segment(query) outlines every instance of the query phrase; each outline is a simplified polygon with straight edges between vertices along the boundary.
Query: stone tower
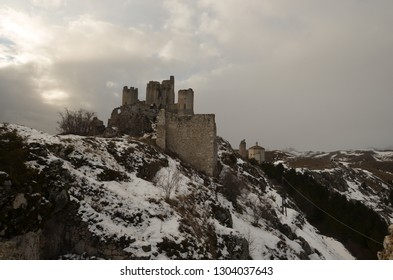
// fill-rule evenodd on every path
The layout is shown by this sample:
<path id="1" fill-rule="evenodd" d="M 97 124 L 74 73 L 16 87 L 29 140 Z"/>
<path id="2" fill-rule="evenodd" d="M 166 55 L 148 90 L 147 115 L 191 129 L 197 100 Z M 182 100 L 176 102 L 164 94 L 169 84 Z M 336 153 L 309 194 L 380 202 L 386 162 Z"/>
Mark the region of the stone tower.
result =
<path id="1" fill-rule="evenodd" d="M 173 105 L 175 100 L 175 94 L 174 87 L 175 89 L 174 80 L 174 76 L 170 76 L 170 78 L 171 79 L 162 81 L 161 86 L 161 91 L 166 98 L 166 105 Z"/>
<path id="2" fill-rule="evenodd" d="M 160 83 L 156 81 L 151 81 L 147 84 L 146 91 L 146 104 L 149 105 L 155 104 L 158 108 L 163 102 L 161 97 L 160 88 Z"/>
<path id="3" fill-rule="evenodd" d="M 247 155 L 246 142 L 244 138 L 240 143 L 239 148 L 239 153 L 242 158 L 247 159 Z"/>
<path id="4" fill-rule="evenodd" d="M 126 85 L 123 89 L 122 101 L 122 105 L 132 105 L 138 102 L 138 89 L 133 87 L 128 88 Z"/>
<path id="5" fill-rule="evenodd" d="M 185 90 L 179 90 L 178 95 L 178 114 L 181 115 L 194 115 L 193 109 L 194 97 L 194 93 L 192 89 L 189 89 Z"/>
<path id="6" fill-rule="evenodd" d="M 160 84 L 159 82 L 155 81 L 151 81 L 147 84 L 146 93 L 146 104 L 149 105 L 155 104 L 158 108 L 165 108 L 170 106 L 174 104 L 174 95 L 175 97 L 174 90 L 174 76 L 170 76 L 170 80 L 165 80 Z"/>

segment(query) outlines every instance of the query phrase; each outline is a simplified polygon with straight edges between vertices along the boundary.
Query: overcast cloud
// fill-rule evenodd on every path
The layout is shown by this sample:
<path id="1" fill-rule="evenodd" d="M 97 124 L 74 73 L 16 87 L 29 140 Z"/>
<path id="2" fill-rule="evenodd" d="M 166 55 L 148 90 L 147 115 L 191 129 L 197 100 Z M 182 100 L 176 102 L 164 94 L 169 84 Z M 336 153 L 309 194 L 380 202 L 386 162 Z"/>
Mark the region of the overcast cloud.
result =
<path id="1" fill-rule="evenodd" d="M 175 74 L 176 90 L 190 87 L 195 90 L 195 113 L 215 113 L 219 135 L 227 139 L 236 147 L 243 138 L 251 146 L 257 141 L 268 149 L 292 147 L 301 150 L 321 150 L 379 148 L 393 147 L 393 31 L 393 0 L 298 0 L 222 0 L 129 0 L 125 1 L 83 0 L 3 0 L 0 6 L 0 121 L 24 124 L 51 133 L 56 133 L 57 113 L 65 107 L 72 109 L 86 108 L 94 111 L 106 122 L 112 109 L 121 103 L 120 93 L 124 85 L 139 87 L 140 99 L 144 99 L 146 83 L 151 80 L 164 80 Z"/>

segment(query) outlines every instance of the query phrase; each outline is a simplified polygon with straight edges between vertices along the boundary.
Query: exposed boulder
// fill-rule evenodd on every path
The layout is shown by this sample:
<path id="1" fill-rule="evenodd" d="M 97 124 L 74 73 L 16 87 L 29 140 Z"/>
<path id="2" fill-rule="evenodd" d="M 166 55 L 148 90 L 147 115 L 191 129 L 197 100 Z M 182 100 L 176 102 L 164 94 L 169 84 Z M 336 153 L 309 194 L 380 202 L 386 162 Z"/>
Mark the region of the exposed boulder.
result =
<path id="1" fill-rule="evenodd" d="M 382 251 L 378 252 L 378 259 L 383 260 L 393 260 L 393 224 L 388 227 L 389 235 L 385 236 L 383 243 L 384 248 Z"/>

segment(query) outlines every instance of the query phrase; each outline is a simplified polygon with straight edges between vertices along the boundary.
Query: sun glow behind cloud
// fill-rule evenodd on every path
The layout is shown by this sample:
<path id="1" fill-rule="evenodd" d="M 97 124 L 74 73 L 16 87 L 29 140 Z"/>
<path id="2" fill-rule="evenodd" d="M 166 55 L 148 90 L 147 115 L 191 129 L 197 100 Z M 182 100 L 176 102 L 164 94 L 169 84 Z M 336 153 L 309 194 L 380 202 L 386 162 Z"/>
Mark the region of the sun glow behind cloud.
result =
<path id="1" fill-rule="evenodd" d="M 58 104 L 56 103 L 62 102 L 68 98 L 70 96 L 65 92 L 60 90 L 54 89 L 52 90 L 50 90 L 42 92 L 42 96 L 44 100 L 45 103 L 53 105 L 54 104 Z"/>
<path id="2" fill-rule="evenodd" d="M 7 44 L 3 44 L 3 49 L 6 53 L 1 62 L 2 67 L 8 66 L 8 63 L 13 65 L 24 64 L 31 62 L 38 62 L 48 63 L 49 61 L 45 47 L 51 43 L 52 36 L 50 31 L 41 20 L 40 18 L 31 16 L 27 14 L 8 8 L 2 8 L 0 11 L 0 31 L 1 37 L 6 39 L 9 43 Z"/>

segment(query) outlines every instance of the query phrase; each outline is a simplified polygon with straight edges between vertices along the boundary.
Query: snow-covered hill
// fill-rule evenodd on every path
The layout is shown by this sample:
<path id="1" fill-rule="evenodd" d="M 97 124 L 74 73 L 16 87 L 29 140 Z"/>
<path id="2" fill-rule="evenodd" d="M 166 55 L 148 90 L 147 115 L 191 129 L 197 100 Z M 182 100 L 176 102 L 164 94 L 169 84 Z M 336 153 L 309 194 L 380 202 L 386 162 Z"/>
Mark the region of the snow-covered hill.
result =
<path id="1" fill-rule="evenodd" d="M 282 153 L 278 151 L 270 153 L 269 157 L 276 164 L 282 163 L 289 168 L 293 168 L 302 173 L 310 173 L 319 182 L 334 191 L 345 196 L 349 200 L 354 201 L 358 201 L 365 205 L 377 213 L 389 224 L 393 223 L 393 151 L 389 150 L 382 151 L 374 150 L 358 150 L 354 151 L 314 152 L 300 153 L 296 152 Z"/>
<path id="2" fill-rule="evenodd" d="M 225 140 L 218 138 L 220 175 L 216 178 L 209 177 L 193 169 L 176 158 L 162 153 L 147 139 L 82 137 L 70 135 L 52 136 L 23 126 L 1 124 L 0 132 L 0 259 L 96 258 L 113 259 L 337 259 L 353 259 L 352 255 L 337 241 L 321 234 L 307 220 L 290 198 L 286 215 L 281 212 L 282 199 L 279 188 L 268 179 L 261 169 L 240 159 Z"/>

